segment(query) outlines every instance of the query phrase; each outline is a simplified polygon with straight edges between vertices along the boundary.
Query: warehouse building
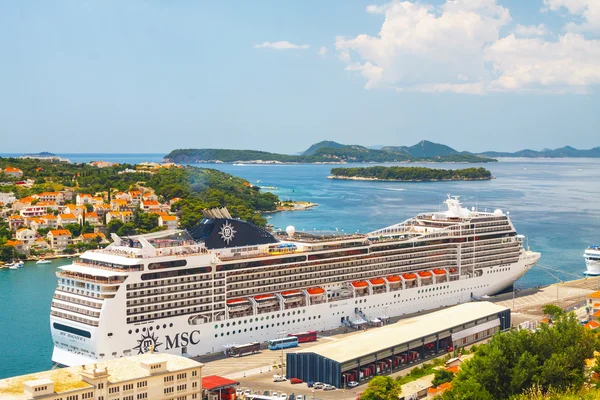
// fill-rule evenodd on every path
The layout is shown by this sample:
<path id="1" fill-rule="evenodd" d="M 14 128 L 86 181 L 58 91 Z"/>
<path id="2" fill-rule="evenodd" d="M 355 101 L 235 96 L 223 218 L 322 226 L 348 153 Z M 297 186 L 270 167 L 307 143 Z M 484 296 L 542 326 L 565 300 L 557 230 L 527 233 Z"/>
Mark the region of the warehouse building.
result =
<path id="1" fill-rule="evenodd" d="M 510 312 L 508 308 L 487 302 L 471 302 L 427 314 L 409 318 L 381 328 L 376 328 L 338 340 L 329 342 L 294 353 L 287 353 L 287 378 L 299 378 L 305 381 L 320 381 L 341 388 L 348 382 L 368 380 L 375 375 L 388 374 L 402 369 L 412 364 L 479 341 L 490 337 L 499 330 L 504 330 L 510 327 Z"/>

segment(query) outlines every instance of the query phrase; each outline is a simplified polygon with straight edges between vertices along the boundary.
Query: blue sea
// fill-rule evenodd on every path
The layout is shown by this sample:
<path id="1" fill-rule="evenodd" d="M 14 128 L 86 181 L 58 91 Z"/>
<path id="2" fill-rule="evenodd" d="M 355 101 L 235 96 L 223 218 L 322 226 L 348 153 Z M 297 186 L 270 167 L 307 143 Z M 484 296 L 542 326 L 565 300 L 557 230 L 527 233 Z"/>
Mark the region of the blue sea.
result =
<path id="1" fill-rule="evenodd" d="M 272 214 L 268 222 L 281 229 L 292 224 L 299 231 L 315 231 L 366 232 L 402 221 L 421 212 L 444 209 L 443 202 L 448 194 L 459 195 L 465 206 L 491 211 L 498 208 L 508 212 L 518 232 L 526 235 L 531 249 L 543 253 L 539 264 L 552 270 L 535 267 L 516 283 L 518 287 L 532 287 L 581 277 L 585 267 L 582 255 L 587 245 L 600 243 L 600 159 L 504 159 L 500 162 L 485 165 L 496 178 L 489 181 L 464 182 L 404 183 L 349 181 L 326 180 L 332 165 L 251 165 L 203 164 L 198 166 L 218 169 L 246 179 L 255 185 L 277 189 L 268 189 L 283 199 L 312 201 L 320 205 L 312 209 Z M 3 320 L 0 329 L 0 378 L 51 368 L 52 341 L 49 332 L 49 308 L 56 281 L 54 273 L 57 266 L 68 261 L 62 260 L 49 265 L 28 264 L 21 270 L 0 270 L 0 314 Z M 124 163 L 162 160 L 162 154 L 89 154 L 65 155 L 74 162 L 87 162 L 98 159 Z M 410 164 L 441 168 L 461 168 L 471 166 L 463 164 Z"/>

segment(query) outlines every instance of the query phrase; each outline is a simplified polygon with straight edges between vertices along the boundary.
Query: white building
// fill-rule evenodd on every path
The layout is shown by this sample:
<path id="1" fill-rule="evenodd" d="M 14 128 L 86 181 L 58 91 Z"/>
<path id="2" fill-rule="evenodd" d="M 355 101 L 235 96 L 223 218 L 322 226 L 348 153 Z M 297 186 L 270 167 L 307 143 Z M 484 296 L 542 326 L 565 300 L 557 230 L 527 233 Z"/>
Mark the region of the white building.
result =
<path id="1" fill-rule="evenodd" d="M 25 246 L 29 246 L 34 243 L 37 238 L 36 233 L 34 230 L 26 228 L 22 228 L 18 229 L 15 235 L 16 239 L 23 242 Z"/>
<path id="2" fill-rule="evenodd" d="M 9 193 L 0 193 L 0 203 L 9 204 L 16 202 L 16 198 L 13 192 Z"/>
<path id="3" fill-rule="evenodd" d="M 169 399 L 188 400 L 201 399 L 201 374 L 202 364 L 185 357 L 161 353 L 162 354 L 149 353 L 79 366 L 60 368 L 42 372 L 0 380 L 0 398 L 4 400 L 26 400 L 33 399 L 56 400 L 156 400 Z"/>
<path id="4" fill-rule="evenodd" d="M 50 230 L 47 235 L 50 243 L 50 248 L 57 250 L 61 250 L 65 249 L 68 245 L 72 243 L 71 231 L 63 229 L 58 229 L 56 230 Z"/>
<path id="5" fill-rule="evenodd" d="M 162 227 L 166 227 L 167 230 L 176 229 L 177 229 L 178 224 L 178 220 L 177 216 L 171 215 L 160 215 L 158 221 L 158 225 Z"/>
<path id="6" fill-rule="evenodd" d="M 21 178 L 23 175 L 23 171 L 18 168 L 8 166 L 3 171 L 5 175 L 15 178 Z"/>

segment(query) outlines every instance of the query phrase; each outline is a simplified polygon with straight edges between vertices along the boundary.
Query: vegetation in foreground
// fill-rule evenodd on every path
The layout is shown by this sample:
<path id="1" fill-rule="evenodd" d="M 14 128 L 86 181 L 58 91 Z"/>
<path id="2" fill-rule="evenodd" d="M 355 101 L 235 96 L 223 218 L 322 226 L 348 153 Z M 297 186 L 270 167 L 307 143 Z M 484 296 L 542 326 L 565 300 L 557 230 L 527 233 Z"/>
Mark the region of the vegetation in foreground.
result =
<path id="1" fill-rule="evenodd" d="M 451 170 L 420 167 L 403 167 L 393 166 L 389 167 L 379 166 L 359 168 L 332 168 L 331 173 L 334 177 L 351 178 L 362 178 L 380 180 L 405 181 L 436 181 L 459 180 L 488 180 L 492 178 L 490 171 L 482 167 Z"/>

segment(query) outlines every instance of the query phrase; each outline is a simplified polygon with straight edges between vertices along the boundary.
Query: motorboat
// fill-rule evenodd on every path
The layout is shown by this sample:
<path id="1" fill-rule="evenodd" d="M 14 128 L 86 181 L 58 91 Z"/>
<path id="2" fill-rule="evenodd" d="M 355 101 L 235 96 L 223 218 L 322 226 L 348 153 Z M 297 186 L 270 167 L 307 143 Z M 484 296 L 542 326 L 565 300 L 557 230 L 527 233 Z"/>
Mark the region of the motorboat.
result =
<path id="1" fill-rule="evenodd" d="M 38 264 L 50 264 L 51 262 L 50 260 L 44 259 L 40 259 L 35 263 Z"/>

